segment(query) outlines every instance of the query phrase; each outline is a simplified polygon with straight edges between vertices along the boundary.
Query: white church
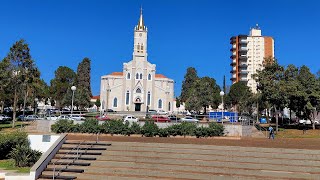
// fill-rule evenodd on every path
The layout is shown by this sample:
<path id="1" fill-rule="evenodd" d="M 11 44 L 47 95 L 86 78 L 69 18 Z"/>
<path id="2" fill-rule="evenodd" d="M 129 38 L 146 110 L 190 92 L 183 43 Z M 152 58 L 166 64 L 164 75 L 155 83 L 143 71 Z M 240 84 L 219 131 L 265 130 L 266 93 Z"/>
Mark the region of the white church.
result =
<path id="1" fill-rule="evenodd" d="M 123 63 L 123 68 L 122 72 L 113 72 L 110 74 L 102 76 L 101 80 L 100 99 L 103 110 L 110 109 L 117 111 L 146 111 L 147 107 L 151 109 L 169 111 L 173 111 L 174 101 L 174 80 L 167 77 L 161 74 L 156 74 L 156 65 L 148 62 L 147 53 L 147 34 L 148 30 L 144 23 L 142 14 L 142 10 L 140 10 L 140 18 L 138 24 L 134 29 L 134 44 L 132 60 L 126 63 Z"/>

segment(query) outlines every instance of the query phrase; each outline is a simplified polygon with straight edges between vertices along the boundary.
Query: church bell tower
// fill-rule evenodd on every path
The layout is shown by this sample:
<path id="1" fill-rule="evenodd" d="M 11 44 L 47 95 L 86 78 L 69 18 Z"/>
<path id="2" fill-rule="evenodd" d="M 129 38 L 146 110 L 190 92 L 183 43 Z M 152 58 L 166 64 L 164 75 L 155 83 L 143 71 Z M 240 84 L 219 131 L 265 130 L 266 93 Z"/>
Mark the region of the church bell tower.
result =
<path id="1" fill-rule="evenodd" d="M 147 56 L 147 28 L 144 24 L 143 16 L 142 11 L 142 7 L 140 10 L 140 16 L 138 24 L 135 26 L 134 31 L 134 49 L 133 56 L 134 59 L 138 59 L 143 58 L 141 59 L 146 60 Z"/>

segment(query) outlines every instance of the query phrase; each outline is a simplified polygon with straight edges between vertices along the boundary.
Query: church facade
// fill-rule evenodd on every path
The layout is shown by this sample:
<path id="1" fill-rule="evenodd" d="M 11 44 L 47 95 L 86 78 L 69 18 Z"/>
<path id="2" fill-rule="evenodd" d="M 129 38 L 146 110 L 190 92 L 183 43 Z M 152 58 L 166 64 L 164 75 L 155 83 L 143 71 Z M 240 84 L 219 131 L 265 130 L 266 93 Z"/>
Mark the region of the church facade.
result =
<path id="1" fill-rule="evenodd" d="M 161 74 L 156 74 L 156 65 L 148 62 L 147 55 L 147 28 L 144 24 L 143 16 L 141 9 L 138 25 L 135 26 L 134 31 L 134 44 L 132 60 L 126 63 L 123 63 L 123 68 L 122 72 L 111 72 L 113 73 L 101 77 L 100 99 L 103 110 L 110 109 L 117 111 L 146 111 L 148 107 L 150 109 L 169 111 L 173 111 L 174 95 L 174 80 L 167 77 Z"/>

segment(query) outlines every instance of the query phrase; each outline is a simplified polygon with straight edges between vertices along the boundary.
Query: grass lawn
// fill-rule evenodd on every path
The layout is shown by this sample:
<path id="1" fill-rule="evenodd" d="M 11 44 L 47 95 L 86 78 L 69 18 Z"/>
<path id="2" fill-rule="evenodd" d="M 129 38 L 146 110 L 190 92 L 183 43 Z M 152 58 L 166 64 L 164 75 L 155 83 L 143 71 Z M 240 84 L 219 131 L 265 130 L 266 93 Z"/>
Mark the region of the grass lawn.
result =
<path id="1" fill-rule="evenodd" d="M 28 173 L 30 172 L 30 168 L 32 167 L 15 167 L 14 164 L 14 160 L 10 159 L 6 159 L 8 160 L 0 160 L 0 167 L 1 169 L 10 170 L 15 170 L 20 173 Z"/>
<path id="2" fill-rule="evenodd" d="M 281 138 L 320 138 L 320 131 L 319 129 L 313 130 L 311 129 L 307 130 L 305 134 L 303 134 L 303 130 L 293 129 L 279 129 L 279 131 L 276 137 Z"/>
<path id="3" fill-rule="evenodd" d="M 15 129 L 17 129 L 21 128 L 21 126 L 23 127 L 28 125 L 30 123 L 24 122 L 20 122 L 22 121 L 17 122 L 16 120 L 15 124 L 15 128 L 13 129 L 12 128 L 12 121 L 7 121 L 3 123 L 0 123 L 0 132 L 6 132 L 11 131 Z"/>

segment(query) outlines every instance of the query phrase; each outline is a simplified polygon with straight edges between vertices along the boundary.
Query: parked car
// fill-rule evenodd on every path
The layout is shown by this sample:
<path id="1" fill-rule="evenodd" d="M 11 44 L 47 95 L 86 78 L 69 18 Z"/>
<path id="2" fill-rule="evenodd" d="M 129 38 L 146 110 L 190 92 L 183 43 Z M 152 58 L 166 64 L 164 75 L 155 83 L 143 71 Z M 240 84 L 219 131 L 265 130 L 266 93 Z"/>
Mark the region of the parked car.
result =
<path id="1" fill-rule="evenodd" d="M 140 120 L 137 118 L 136 118 L 132 115 L 127 115 L 126 117 L 125 115 L 124 122 L 130 122 L 128 123 L 137 122 Z"/>
<path id="2" fill-rule="evenodd" d="M 6 121 L 11 120 L 11 117 L 8 116 L 3 114 L 0 114 L 0 120 L 2 121 Z"/>
<path id="3" fill-rule="evenodd" d="M 167 115 L 169 113 L 165 111 L 160 109 L 160 110 L 157 111 L 157 114 L 162 115 Z"/>
<path id="4" fill-rule="evenodd" d="M 109 116 L 103 115 L 101 116 L 96 116 L 96 119 L 100 121 L 112 120 L 108 117 Z"/>
<path id="5" fill-rule="evenodd" d="M 152 115 L 153 114 L 157 114 L 157 111 L 152 109 L 150 109 L 149 108 L 148 113 Z"/>
<path id="6" fill-rule="evenodd" d="M 27 116 L 20 115 L 15 118 L 19 121 L 24 121 L 26 117 Z"/>
<path id="7" fill-rule="evenodd" d="M 29 115 L 25 117 L 24 120 L 29 121 L 38 119 L 40 118 L 36 115 Z"/>
<path id="8" fill-rule="evenodd" d="M 46 116 L 45 119 L 48 120 L 57 120 L 58 118 L 58 116 L 52 115 L 48 115 L 50 116 Z"/>
<path id="9" fill-rule="evenodd" d="M 171 120 L 174 120 L 177 121 L 181 119 L 179 118 L 175 115 L 170 115 L 167 117 Z"/>
<path id="10" fill-rule="evenodd" d="M 192 122 L 197 123 L 200 121 L 189 116 L 187 116 L 185 117 L 180 119 L 181 122 Z"/>
<path id="11" fill-rule="evenodd" d="M 82 120 L 86 120 L 85 117 L 81 116 L 83 115 L 77 114 L 70 114 L 69 117 L 74 120 L 80 120 L 78 121 Z"/>
<path id="12" fill-rule="evenodd" d="M 110 112 L 116 112 L 116 111 L 112 109 L 108 109 L 105 111 Z"/>
<path id="13" fill-rule="evenodd" d="M 157 122 L 168 122 L 172 121 L 168 118 L 164 116 L 158 115 L 154 115 L 156 116 L 152 116 L 152 120 L 156 121 Z"/>
<path id="14" fill-rule="evenodd" d="M 300 121 L 299 119 L 299 124 L 311 125 L 312 124 L 311 120 L 309 120 L 301 119 Z"/>
<path id="15" fill-rule="evenodd" d="M 68 120 L 73 120 L 75 119 L 71 119 L 69 115 L 61 115 L 57 117 L 57 120 L 65 119 Z"/>

